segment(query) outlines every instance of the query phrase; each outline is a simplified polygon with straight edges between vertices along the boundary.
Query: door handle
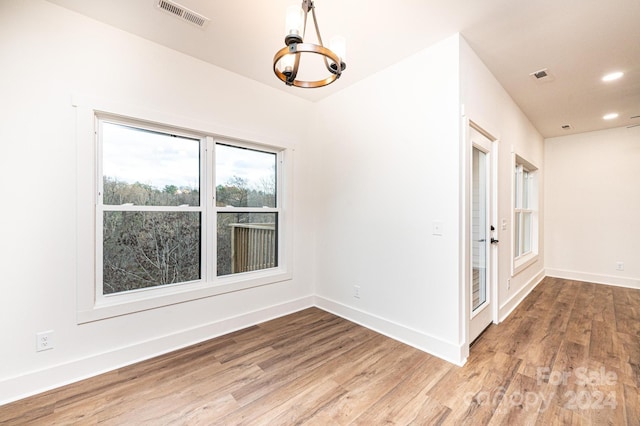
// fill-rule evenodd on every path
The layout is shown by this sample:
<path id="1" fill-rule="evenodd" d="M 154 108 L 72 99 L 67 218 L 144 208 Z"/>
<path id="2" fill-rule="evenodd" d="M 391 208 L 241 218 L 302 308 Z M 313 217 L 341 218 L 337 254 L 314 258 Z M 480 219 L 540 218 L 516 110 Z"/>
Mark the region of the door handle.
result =
<path id="1" fill-rule="evenodd" d="M 499 243 L 499 240 L 492 238 L 491 239 L 491 244 L 495 244 Z"/>

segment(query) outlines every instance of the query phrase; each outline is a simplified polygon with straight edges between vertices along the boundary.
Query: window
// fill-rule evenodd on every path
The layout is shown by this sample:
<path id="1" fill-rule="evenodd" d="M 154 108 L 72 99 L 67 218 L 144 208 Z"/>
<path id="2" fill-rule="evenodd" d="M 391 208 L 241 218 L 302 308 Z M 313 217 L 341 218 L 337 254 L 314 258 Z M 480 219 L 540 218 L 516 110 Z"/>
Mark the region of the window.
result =
<path id="1" fill-rule="evenodd" d="M 202 247 L 201 225 L 203 212 L 201 199 L 200 182 L 201 169 L 200 164 L 201 140 L 167 133 L 100 120 L 99 125 L 101 156 L 101 177 L 98 192 L 98 214 L 97 223 L 101 223 L 102 232 L 98 232 L 98 264 L 100 269 L 101 294 L 106 295 L 159 286 L 200 280 L 202 273 L 201 253 Z"/>
<path id="2" fill-rule="evenodd" d="M 251 271 L 278 266 L 277 245 L 277 229 L 279 209 L 277 203 L 277 159 L 276 154 L 219 143 L 216 146 L 216 201 L 217 223 L 217 276 Z"/>
<path id="3" fill-rule="evenodd" d="M 514 184 L 514 273 L 527 266 L 537 255 L 537 191 L 536 168 L 525 160 L 516 155 L 515 165 Z"/>
<path id="4" fill-rule="evenodd" d="M 284 222 L 284 165 L 285 149 L 216 137 L 210 132 L 185 130 L 181 127 L 169 127 L 92 111 L 96 137 L 94 179 L 89 178 L 91 161 L 79 162 L 79 175 L 96 182 L 91 191 L 95 200 L 94 221 L 79 220 L 79 243 L 86 249 L 82 264 L 90 267 L 79 266 L 79 275 L 92 285 L 91 292 L 84 287 L 78 289 L 79 323 L 280 281 L 292 278 L 287 260 L 291 238 L 289 228 Z M 88 201 L 88 187 L 80 183 L 79 203 Z M 89 153 L 79 139 L 79 158 Z M 79 204 L 79 214 L 82 218 L 89 210 Z M 90 246 L 85 244 L 86 234 L 93 235 Z M 89 223 L 94 232 L 86 233 Z"/>
<path id="5" fill-rule="evenodd" d="M 515 258 L 528 253 L 531 251 L 531 236 L 532 232 L 531 227 L 533 211 L 530 207 L 530 198 L 529 198 L 531 182 L 529 171 L 519 164 L 516 166 L 515 187 L 515 197 L 516 201 L 515 212 Z"/>

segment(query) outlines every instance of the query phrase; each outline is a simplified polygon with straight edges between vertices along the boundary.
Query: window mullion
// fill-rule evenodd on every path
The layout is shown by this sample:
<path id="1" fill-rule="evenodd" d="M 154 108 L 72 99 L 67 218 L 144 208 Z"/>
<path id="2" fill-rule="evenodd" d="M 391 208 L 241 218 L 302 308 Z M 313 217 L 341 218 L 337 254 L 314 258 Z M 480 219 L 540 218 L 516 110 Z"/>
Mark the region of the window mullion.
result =
<path id="1" fill-rule="evenodd" d="M 203 196 L 204 197 L 203 204 L 205 207 L 206 227 L 202 227 L 203 237 L 205 244 L 205 249 L 203 253 L 203 259 L 206 270 L 202 277 L 208 282 L 214 279 L 217 275 L 216 266 L 217 245 L 216 236 L 217 218 L 215 204 L 215 143 L 211 136 L 205 137 L 204 160 L 205 165 L 202 174 L 203 186 L 205 190 Z"/>
<path id="2" fill-rule="evenodd" d="M 196 212 L 204 210 L 202 206 L 153 206 L 131 205 L 123 204 L 125 205 L 100 205 L 103 211 L 146 211 L 169 212 Z"/>
<path id="3" fill-rule="evenodd" d="M 521 254 L 521 228 L 522 230 L 521 221 L 521 213 L 518 208 L 517 213 L 517 229 L 516 240 L 517 250 L 516 249 L 517 256 L 515 257 L 519 257 Z"/>
<path id="4" fill-rule="evenodd" d="M 521 208 L 520 221 L 520 254 L 521 256 L 525 254 L 525 232 L 526 234 L 525 225 L 525 214 L 523 210 Z"/>
<path id="5" fill-rule="evenodd" d="M 256 208 L 246 207 L 216 207 L 216 211 L 220 213 L 269 213 L 278 212 L 281 210 L 277 207 L 272 208 L 270 207 L 260 207 Z"/>

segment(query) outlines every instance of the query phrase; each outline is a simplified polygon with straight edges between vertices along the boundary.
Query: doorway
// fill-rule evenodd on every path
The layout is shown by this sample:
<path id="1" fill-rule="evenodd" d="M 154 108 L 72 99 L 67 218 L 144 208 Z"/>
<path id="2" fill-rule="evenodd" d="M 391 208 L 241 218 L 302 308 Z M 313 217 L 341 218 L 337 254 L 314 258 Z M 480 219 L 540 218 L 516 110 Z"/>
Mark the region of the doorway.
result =
<path id="1" fill-rule="evenodd" d="M 469 331 L 468 342 L 473 342 L 494 320 L 494 306 L 496 298 L 494 294 L 495 261 L 497 253 L 496 247 L 498 242 L 495 237 L 494 216 L 494 204 L 497 200 L 494 180 L 496 163 L 494 158 L 495 154 L 495 142 L 484 132 L 472 123 L 470 123 L 469 130 L 471 153 L 470 223 L 469 244 L 471 250 L 470 258 L 469 298 L 468 308 L 469 312 Z"/>

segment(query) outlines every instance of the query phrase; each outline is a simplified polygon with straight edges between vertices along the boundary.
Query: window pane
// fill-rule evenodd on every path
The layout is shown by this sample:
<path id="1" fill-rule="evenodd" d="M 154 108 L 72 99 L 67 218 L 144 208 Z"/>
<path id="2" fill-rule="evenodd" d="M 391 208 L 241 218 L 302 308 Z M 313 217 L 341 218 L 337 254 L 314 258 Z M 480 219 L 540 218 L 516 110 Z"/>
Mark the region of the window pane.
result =
<path id="1" fill-rule="evenodd" d="M 532 219 L 532 212 L 523 212 L 523 227 L 522 231 L 523 247 L 523 254 L 531 251 Z"/>
<path id="2" fill-rule="evenodd" d="M 515 241 L 514 240 L 515 255 L 513 256 L 517 257 L 520 256 L 521 252 L 521 234 L 520 236 L 521 213 L 516 211 L 515 216 L 515 228 L 514 233 Z"/>
<path id="3" fill-rule="evenodd" d="M 278 266 L 277 246 L 277 213 L 225 213 L 217 213 L 217 275 L 219 276 L 271 268 Z"/>
<path id="4" fill-rule="evenodd" d="M 220 144 L 216 144 L 216 205 L 220 207 L 228 206 L 237 207 L 276 207 L 276 154 Z"/>
<path id="5" fill-rule="evenodd" d="M 103 205 L 119 205 L 127 203 L 138 205 L 173 206 L 182 205 L 199 206 L 200 178 L 200 140 L 187 138 L 120 125 L 102 122 L 103 176 Z"/>
<path id="6" fill-rule="evenodd" d="M 105 211 L 103 220 L 103 294 L 109 294 L 138 289 L 196 280 L 200 279 L 200 252 L 201 248 L 200 221 L 200 212 L 155 212 Z"/>
<path id="7" fill-rule="evenodd" d="M 522 187 L 522 208 L 524 209 L 529 209 L 530 185 L 529 172 L 525 170 L 523 170 Z"/>
<path id="8" fill-rule="evenodd" d="M 521 166 L 517 165 L 515 169 L 515 187 L 514 192 L 515 192 L 514 196 L 515 200 L 515 208 L 521 208 Z"/>

